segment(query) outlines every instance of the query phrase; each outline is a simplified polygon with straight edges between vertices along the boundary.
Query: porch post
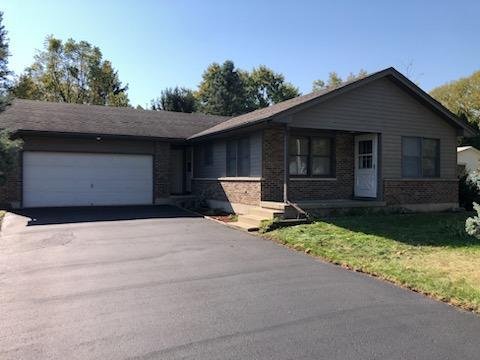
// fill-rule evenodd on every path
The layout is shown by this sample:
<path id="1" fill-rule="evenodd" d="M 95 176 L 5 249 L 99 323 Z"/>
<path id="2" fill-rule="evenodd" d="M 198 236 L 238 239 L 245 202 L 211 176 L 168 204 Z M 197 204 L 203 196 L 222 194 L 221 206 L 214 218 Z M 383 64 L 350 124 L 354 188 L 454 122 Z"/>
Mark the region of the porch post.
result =
<path id="1" fill-rule="evenodd" d="M 284 169 L 283 176 L 284 174 L 283 183 L 283 199 L 285 204 L 289 203 L 288 202 L 288 186 L 289 172 L 288 161 L 289 135 L 289 128 L 288 124 L 285 125 L 284 138 Z"/>

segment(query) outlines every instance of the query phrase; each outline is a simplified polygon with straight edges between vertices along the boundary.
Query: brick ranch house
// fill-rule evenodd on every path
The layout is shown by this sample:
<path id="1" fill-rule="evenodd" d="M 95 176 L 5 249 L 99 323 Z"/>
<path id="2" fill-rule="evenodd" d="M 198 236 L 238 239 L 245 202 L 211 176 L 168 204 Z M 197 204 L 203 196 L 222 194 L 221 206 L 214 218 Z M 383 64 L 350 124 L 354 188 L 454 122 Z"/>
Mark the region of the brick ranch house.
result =
<path id="1" fill-rule="evenodd" d="M 324 208 L 370 206 L 404 207 L 419 210 L 441 210 L 458 206 L 458 182 L 456 172 L 456 152 L 457 136 L 475 136 L 475 131 L 392 67 L 355 81 L 344 83 L 336 87 L 302 96 L 240 116 L 229 118 L 205 115 L 20 100 L 16 100 L 0 117 L 0 128 L 11 128 L 25 142 L 16 170 L 10 173 L 6 185 L 0 189 L 0 202 L 15 208 L 22 207 L 155 204 L 167 203 L 192 196 L 207 201 L 212 207 L 232 209 L 237 212 L 264 215 L 260 210 L 283 211 L 290 202 L 306 208 Z"/>

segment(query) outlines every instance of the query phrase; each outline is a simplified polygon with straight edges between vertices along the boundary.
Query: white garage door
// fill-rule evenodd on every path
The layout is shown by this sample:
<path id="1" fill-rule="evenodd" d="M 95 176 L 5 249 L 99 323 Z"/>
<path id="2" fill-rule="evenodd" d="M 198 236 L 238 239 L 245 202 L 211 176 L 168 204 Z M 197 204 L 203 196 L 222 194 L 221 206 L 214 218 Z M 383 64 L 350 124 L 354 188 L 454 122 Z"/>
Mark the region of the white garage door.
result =
<path id="1" fill-rule="evenodd" d="M 148 155 L 103 154 L 81 153 L 44 152 L 24 152 L 23 161 L 23 207 L 59 206 L 123 205 L 129 205 L 152 204 L 153 189 L 152 156 Z"/>

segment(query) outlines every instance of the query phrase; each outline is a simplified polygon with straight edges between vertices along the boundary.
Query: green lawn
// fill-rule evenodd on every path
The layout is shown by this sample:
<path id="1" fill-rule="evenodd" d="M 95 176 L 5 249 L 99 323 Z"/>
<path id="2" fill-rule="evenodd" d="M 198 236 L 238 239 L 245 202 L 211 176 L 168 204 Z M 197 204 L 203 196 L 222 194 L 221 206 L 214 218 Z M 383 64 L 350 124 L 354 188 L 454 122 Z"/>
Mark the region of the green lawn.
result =
<path id="1" fill-rule="evenodd" d="M 4 210 L 0 210 L 0 228 L 1 230 L 1 226 L 3 218 L 6 212 Z"/>
<path id="2" fill-rule="evenodd" d="M 366 272 L 467 309 L 480 312 L 480 241 L 467 235 L 464 230 L 464 223 L 469 214 L 461 213 L 433 213 L 427 214 L 347 216 L 326 219 L 310 224 L 278 229 L 263 235 L 296 249 L 360 271 Z"/>

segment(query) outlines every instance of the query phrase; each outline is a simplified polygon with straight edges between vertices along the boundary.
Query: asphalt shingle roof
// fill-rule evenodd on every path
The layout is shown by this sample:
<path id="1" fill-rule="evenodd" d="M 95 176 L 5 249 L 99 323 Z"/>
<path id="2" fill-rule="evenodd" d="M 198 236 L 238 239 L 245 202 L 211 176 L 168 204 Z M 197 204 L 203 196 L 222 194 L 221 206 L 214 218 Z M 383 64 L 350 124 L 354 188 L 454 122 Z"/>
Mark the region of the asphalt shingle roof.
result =
<path id="1" fill-rule="evenodd" d="M 355 80 L 343 82 L 335 86 L 330 86 L 324 89 L 290 99 L 249 113 L 232 118 L 192 136 L 191 139 L 201 137 L 215 133 L 220 132 L 266 120 L 285 111 L 323 96 L 327 94 L 351 84 L 357 82 L 362 79 L 355 79 Z M 386 70 L 384 70 L 367 75 L 370 77 Z"/>
<path id="2" fill-rule="evenodd" d="M 289 110 L 296 111 L 306 103 L 316 104 L 318 99 L 341 93 L 343 88 L 353 88 L 385 76 L 391 76 L 396 79 L 422 100 L 445 117 L 452 125 L 466 129 L 469 134 L 473 136 L 477 133 L 470 125 L 458 118 L 434 99 L 393 68 L 389 68 L 371 74 L 361 79 L 345 82 L 333 87 L 301 96 L 233 118 L 195 113 L 191 114 L 163 111 L 138 110 L 127 108 L 34 101 L 17 99 L 6 111 L 0 114 L 0 128 L 9 128 L 13 130 L 56 132 L 61 133 L 72 133 L 114 135 L 176 139 L 196 139 L 267 121 Z"/>
<path id="3" fill-rule="evenodd" d="M 456 126 L 464 128 L 471 134 L 476 134 L 476 130 L 467 123 L 458 118 L 446 108 L 393 68 L 386 69 L 372 73 L 362 78 L 344 82 L 327 88 L 275 104 L 271 106 L 229 119 L 194 135 L 189 138 L 194 139 L 227 131 L 246 126 L 254 125 L 266 121 L 287 111 L 308 103 L 314 103 L 319 99 L 344 88 L 359 86 L 370 81 L 386 76 L 391 76 L 401 82 L 420 98 L 427 102 L 431 107 L 436 109 L 452 122 Z"/>
<path id="4" fill-rule="evenodd" d="M 0 128 L 7 128 L 15 131 L 19 130 L 32 131 L 44 131 L 64 133 L 76 133 L 163 138 L 176 139 L 185 139 L 193 135 L 228 119 L 227 117 L 200 114 L 196 113 L 191 114 L 163 111 L 138 110 L 127 108 L 48 102 L 17 99 L 5 111 L 0 114 Z"/>

